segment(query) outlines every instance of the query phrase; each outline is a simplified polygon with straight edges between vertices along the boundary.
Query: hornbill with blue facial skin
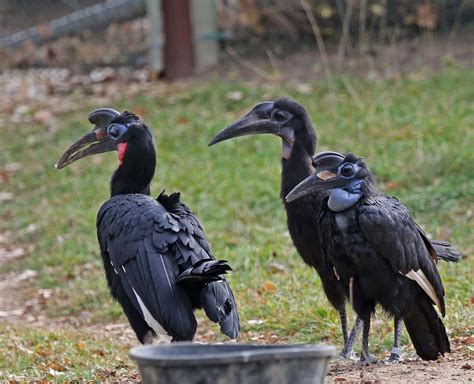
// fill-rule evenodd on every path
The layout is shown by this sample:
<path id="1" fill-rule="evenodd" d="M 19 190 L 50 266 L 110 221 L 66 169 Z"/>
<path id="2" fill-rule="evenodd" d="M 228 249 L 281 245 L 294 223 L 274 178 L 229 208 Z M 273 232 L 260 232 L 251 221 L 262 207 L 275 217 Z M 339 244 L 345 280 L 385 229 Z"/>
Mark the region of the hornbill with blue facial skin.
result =
<path id="1" fill-rule="evenodd" d="M 316 133 L 303 106 L 292 100 L 285 98 L 280 98 L 274 101 L 269 101 L 258 104 L 249 112 L 240 119 L 226 127 L 213 138 L 208 145 L 213 145 L 222 141 L 241 136 L 257 134 L 274 134 L 282 139 L 282 152 L 281 156 L 282 172 L 280 196 L 284 203 L 287 215 L 287 226 L 293 242 L 299 254 L 307 264 L 315 268 L 321 279 L 324 291 L 330 302 L 339 313 L 345 346 L 348 346 L 347 320 L 345 304 L 346 300 L 345 288 L 334 274 L 325 261 L 321 249 L 321 241 L 317 235 L 318 219 L 322 202 L 327 196 L 327 192 L 323 191 L 311 194 L 289 203 L 283 199 L 298 183 L 313 174 L 312 157 L 314 155 L 317 139 Z M 443 242 L 432 242 L 439 257 L 459 261 L 459 254 Z M 357 320 L 351 336 L 355 337 L 362 324 L 361 320 Z M 342 353 L 342 357 L 350 357 L 352 350 L 345 347 Z"/>
<path id="2" fill-rule="evenodd" d="M 403 320 L 418 355 L 424 360 L 434 360 L 450 351 L 450 345 L 445 328 L 433 305 L 445 316 L 444 288 L 435 263 L 436 253 L 432 245 L 410 215 L 408 209 L 395 198 L 386 196 L 377 189 L 372 175 L 363 161 L 352 154 L 344 155 L 334 152 L 323 152 L 314 158 L 316 172 L 298 184 L 284 199 L 289 203 L 322 190 L 328 192 L 318 216 L 318 234 L 321 240 L 322 252 L 326 265 L 344 286 L 346 294 L 357 314 L 364 322 L 362 349 L 364 357 L 369 360 L 368 343 L 370 320 L 377 304 L 395 318 L 396 329 L 400 329 L 400 321 Z"/>
<path id="3" fill-rule="evenodd" d="M 101 108 L 90 113 L 88 119 L 96 127 L 77 141 L 61 156 L 56 168 L 62 168 L 81 158 L 97 153 L 118 150 L 119 165 L 110 182 L 111 198 L 102 205 L 97 216 L 97 233 L 106 276 L 111 295 L 120 303 L 140 343 L 149 343 L 156 334 L 167 334 L 174 341 L 189 341 L 193 339 L 197 325 L 194 313 L 195 308 L 202 308 L 210 320 L 219 324 L 222 332 L 230 338 L 236 338 L 240 329 L 238 313 L 232 290 L 223 275 L 231 270 L 226 261 L 216 260 L 212 254 L 199 221 L 187 206 L 181 202 L 179 193 L 168 195 L 161 193 L 157 199 L 150 198 L 150 184 L 155 172 L 156 158 L 154 143 L 150 129 L 135 115 L 128 112 L 121 113 L 110 108 Z"/>

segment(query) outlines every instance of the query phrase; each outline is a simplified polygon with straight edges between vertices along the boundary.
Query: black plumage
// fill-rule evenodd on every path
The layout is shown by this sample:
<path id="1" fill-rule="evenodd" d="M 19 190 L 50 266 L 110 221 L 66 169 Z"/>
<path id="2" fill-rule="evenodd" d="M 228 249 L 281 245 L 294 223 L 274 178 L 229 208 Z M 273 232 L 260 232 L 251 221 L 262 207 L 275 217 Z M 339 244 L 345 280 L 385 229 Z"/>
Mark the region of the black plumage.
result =
<path id="1" fill-rule="evenodd" d="M 363 353 L 368 356 L 368 332 L 376 304 L 380 304 L 393 318 L 403 320 L 418 355 L 425 360 L 433 360 L 451 350 L 444 326 L 433 305 L 437 306 L 443 316 L 445 315 L 444 288 L 435 264 L 433 247 L 411 216 L 407 208 L 395 198 L 384 195 L 376 187 L 371 174 L 362 160 L 351 154 L 345 156 L 332 154 L 320 155 L 315 174 L 304 180 L 290 192 L 286 199 L 292 201 L 315 192 L 326 191 L 330 194 L 323 202 L 318 219 L 318 233 L 321 239 L 322 253 L 328 267 L 345 287 L 346 295 L 358 315 L 365 323 L 363 345 Z M 449 257 L 454 253 L 448 243 L 438 242 L 434 246 L 445 250 Z"/>
<path id="2" fill-rule="evenodd" d="M 186 205 L 180 201 L 179 193 L 168 195 L 161 193 L 156 200 L 150 197 L 150 183 L 154 174 L 156 161 L 154 145 L 150 130 L 133 114 L 127 112 L 121 113 L 106 108 L 92 112 L 88 120 L 97 125 L 95 129 L 70 147 L 61 158 L 57 166 L 61 168 L 80 158 L 91 154 L 117 149 L 120 163 L 111 180 L 111 198 L 102 205 L 97 216 L 97 233 L 107 281 L 111 294 L 121 305 L 140 342 L 149 342 L 155 333 L 166 333 L 175 341 L 193 340 L 197 325 L 194 313 L 195 308 L 203 308 L 210 320 L 220 324 L 221 332 L 232 338 L 237 337 L 240 329 L 236 303 L 230 287 L 223 275 L 231 270 L 226 261 L 215 260 L 200 224 L 196 217 Z"/>
<path id="3" fill-rule="evenodd" d="M 312 161 L 317 141 L 317 136 L 312 124 L 303 106 L 292 100 L 284 98 L 258 104 L 248 113 L 222 130 L 211 140 L 210 145 L 229 139 L 246 135 L 257 134 L 272 134 L 281 138 L 282 145 L 281 160 L 282 167 L 280 196 L 283 201 L 287 216 L 287 226 L 294 245 L 305 263 L 315 268 L 321 280 L 325 294 L 332 305 L 339 313 L 344 344 L 348 344 L 346 305 L 346 290 L 344 286 L 334 273 L 332 267 L 327 264 L 323 255 L 321 244 L 322 239 L 318 236 L 319 218 L 323 201 L 327 198 L 328 193 L 324 191 L 308 194 L 297 200 L 287 203 L 284 198 L 294 187 L 314 172 Z M 439 242 L 433 242 L 434 250 L 440 258 L 459 260 L 460 254 L 447 243 Z M 351 356 L 351 349 L 344 348 L 342 354 L 345 358 Z"/>
<path id="4" fill-rule="evenodd" d="M 286 203 L 284 198 L 296 185 L 314 172 L 311 159 L 315 152 L 317 138 L 316 133 L 303 106 L 290 99 L 281 98 L 274 101 L 269 101 L 258 104 L 247 114 L 218 133 L 211 141 L 210 145 L 232 138 L 252 134 L 273 134 L 282 138 L 282 153 L 281 157 L 282 171 L 280 196 L 283 202 L 287 215 L 287 226 L 294 245 L 305 263 L 315 268 L 321 280 L 325 294 L 340 316 L 343 337 L 345 343 L 347 339 L 347 321 L 345 304 L 346 300 L 344 289 L 332 271 L 328 269 L 321 253 L 320 241 L 316 231 L 321 204 L 327 193 L 312 194 L 290 203 Z"/>

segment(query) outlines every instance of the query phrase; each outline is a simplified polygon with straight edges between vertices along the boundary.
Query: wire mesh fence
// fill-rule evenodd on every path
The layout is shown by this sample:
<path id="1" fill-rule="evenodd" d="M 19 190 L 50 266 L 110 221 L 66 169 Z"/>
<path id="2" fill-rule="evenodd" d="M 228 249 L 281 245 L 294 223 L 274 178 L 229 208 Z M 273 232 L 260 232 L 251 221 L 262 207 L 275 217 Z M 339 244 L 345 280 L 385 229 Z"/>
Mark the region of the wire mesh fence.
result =
<path id="1" fill-rule="evenodd" d="M 144 0 L 49 0 L 41 1 L 27 0 L 13 1 L 7 0 L 0 4 L 0 46 L 3 66 L 25 67 L 30 66 L 67 66 L 79 70 L 99 65 L 142 65 L 146 63 L 148 28 Z"/>

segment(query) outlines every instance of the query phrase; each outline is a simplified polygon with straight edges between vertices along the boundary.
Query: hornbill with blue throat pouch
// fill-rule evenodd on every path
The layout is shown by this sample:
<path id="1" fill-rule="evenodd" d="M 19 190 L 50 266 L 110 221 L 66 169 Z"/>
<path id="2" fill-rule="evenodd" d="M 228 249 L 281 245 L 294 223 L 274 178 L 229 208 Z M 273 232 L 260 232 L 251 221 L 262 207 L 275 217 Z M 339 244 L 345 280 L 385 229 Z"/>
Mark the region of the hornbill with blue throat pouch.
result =
<path id="1" fill-rule="evenodd" d="M 193 339 L 197 325 L 194 313 L 195 308 L 202 308 L 210 320 L 219 324 L 222 333 L 231 338 L 236 338 L 240 328 L 237 307 L 231 288 L 223 275 L 232 270 L 225 260 L 215 260 L 198 219 L 181 200 L 179 192 L 168 195 L 161 193 L 156 200 L 150 197 L 150 184 L 155 172 L 156 158 L 154 143 L 150 129 L 135 115 L 129 112 L 121 113 L 109 108 L 101 108 L 90 113 L 88 119 L 96 127 L 77 141 L 61 156 L 56 168 L 62 168 L 86 156 L 107 151 L 118 151 L 119 166 L 113 175 L 110 183 L 111 198 L 102 205 L 97 216 L 97 233 L 107 281 L 111 295 L 120 303 L 140 343 L 149 343 L 156 334 L 168 335 L 175 341 L 189 341 Z"/>
<path id="2" fill-rule="evenodd" d="M 341 283 L 355 311 L 364 323 L 362 347 L 363 356 L 369 361 L 368 342 L 371 316 L 377 303 L 394 318 L 398 333 L 394 347 L 399 347 L 400 327 L 403 320 L 418 355 L 424 360 L 434 360 L 450 351 L 448 336 L 434 305 L 445 315 L 444 288 L 435 263 L 437 255 L 433 246 L 411 216 L 407 208 L 395 198 L 386 196 L 377 189 L 372 175 L 363 161 L 353 154 L 342 155 L 336 152 L 324 152 L 314 157 L 315 173 L 301 182 L 284 199 L 289 203 L 314 193 L 327 192 L 318 216 L 318 234 L 321 240 L 322 253 L 325 263 Z"/>
<path id="3" fill-rule="evenodd" d="M 307 264 L 315 268 L 322 282 L 324 291 L 330 302 L 339 314 L 345 347 L 342 352 L 342 357 L 350 357 L 352 349 L 347 348 L 350 338 L 347 331 L 346 300 L 345 288 L 324 259 L 321 247 L 321 241 L 318 235 L 319 217 L 323 200 L 328 197 L 328 192 L 322 191 L 306 195 L 300 199 L 287 203 L 284 198 L 295 186 L 313 173 L 312 158 L 315 152 L 317 137 L 311 122 L 303 106 L 294 101 L 287 98 L 279 98 L 274 101 L 267 101 L 258 104 L 245 115 L 222 130 L 212 139 L 209 145 L 213 145 L 222 141 L 241 136 L 260 134 L 272 134 L 281 138 L 282 147 L 281 156 L 282 171 L 280 196 L 283 202 L 287 215 L 287 226 L 293 242 L 299 254 Z M 448 243 L 433 241 L 432 244 L 439 258 L 452 261 L 459 261 L 460 255 L 456 250 L 452 249 Z M 352 339 L 356 336 L 362 325 L 362 320 L 358 319 L 351 333 Z"/>

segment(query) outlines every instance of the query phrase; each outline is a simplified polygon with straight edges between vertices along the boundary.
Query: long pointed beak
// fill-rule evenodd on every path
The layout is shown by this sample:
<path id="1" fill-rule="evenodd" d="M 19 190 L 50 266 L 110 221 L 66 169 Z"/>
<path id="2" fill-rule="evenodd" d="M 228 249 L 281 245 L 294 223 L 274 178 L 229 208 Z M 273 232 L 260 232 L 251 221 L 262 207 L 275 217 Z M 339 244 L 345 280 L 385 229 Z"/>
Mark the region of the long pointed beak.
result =
<path id="1" fill-rule="evenodd" d="M 296 186 L 286 195 L 285 200 L 288 203 L 315 192 L 322 191 L 330 189 L 343 187 L 348 183 L 347 179 L 342 178 L 334 173 L 326 170 L 316 173 L 315 173 L 305 179 Z"/>
<path id="2" fill-rule="evenodd" d="M 244 118 L 228 126 L 221 131 L 210 141 L 208 145 L 211 146 L 215 144 L 232 138 L 249 135 L 256 134 L 264 134 L 268 133 L 277 134 L 279 131 L 279 126 L 270 120 L 262 120 L 246 119 Z"/>
<path id="3" fill-rule="evenodd" d="M 106 152 L 115 150 L 116 146 L 114 141 L 108 137 L 104 128 L 96 129 L 88 133 L 79 139 L 68 148 L 62 155 L 56 165 L 56 169 L 60 169 L 82 158 L 93 154 Z"/>
<path id="4" fill-rule="evenodd" d="M 255 134 L 264 134 L 269 133 L 276 134 L 279 132 L 280 128 L 279 124 L 268 118 L 268 111 L 272 109 L 274 105 L 274 103 L 270 101 L 268 102 L 264 102 L 256 105 L 251 111 L 241 118 L 228 126 L 221 131 L 210 141 L 208 145 L 211 146 L 222 141 L 237 137 Z"/>
<path id="5" fill-rule="evenodd" d="M 107 134 L 107 127 L 113 119 L 119 116 L 120 112 L 110 108 L 100 108 L 93 111 L 87 116 L 90 123 L 95 124 L 95 128 L 72 144 L 63 154 L 56 165 L 56 169 L 60 169 L 82 158 L 93 154 L 111 151 L 116 149 L 115 143 Z"/>

